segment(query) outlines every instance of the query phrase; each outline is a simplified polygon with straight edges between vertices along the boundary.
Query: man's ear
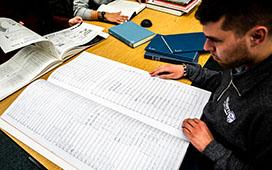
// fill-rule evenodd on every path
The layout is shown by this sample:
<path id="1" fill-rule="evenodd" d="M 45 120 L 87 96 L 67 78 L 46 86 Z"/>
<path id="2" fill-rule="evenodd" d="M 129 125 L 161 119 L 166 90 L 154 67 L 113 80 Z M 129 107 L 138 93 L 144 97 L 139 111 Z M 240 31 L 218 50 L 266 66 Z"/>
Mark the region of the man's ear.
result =
<path id="1" fill-rule="evenodd" d="M 268 34 L 268 29 L 266 27 L 262 26 L 257 26 L 251 29 L 249 34 L 250 38 L 251 46 L 255 46 L 260 44 L 267 38 Z"/>

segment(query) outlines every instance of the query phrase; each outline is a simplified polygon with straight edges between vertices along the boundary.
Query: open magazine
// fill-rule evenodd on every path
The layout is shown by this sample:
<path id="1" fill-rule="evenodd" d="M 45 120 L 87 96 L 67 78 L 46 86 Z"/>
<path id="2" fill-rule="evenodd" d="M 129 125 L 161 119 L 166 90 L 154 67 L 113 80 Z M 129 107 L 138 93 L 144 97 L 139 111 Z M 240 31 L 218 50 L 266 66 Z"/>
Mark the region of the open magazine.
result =
<path id="1" fill-rule="evenodd" d="M 96 44 L 101 41 L 107 38 L 109 35 L 101 31 L 105 28 L 85 23 L 78 24 L 66 29 L 43 36 L 41 36 L 16 22 L 7 18 L 0 18 L 0 46 L 5 53 L 21 48 L 12 58 L 0 66 L 0 101 L 6 97 L 29 83 L 44 74 L 62 63 L 69 58 L 86 48 Z"/>
<path id="2" fill-rule="evenodd" d="M 0 117 L 0 127 L 4 130 L 42 155 L 64 169 L 103 170 L 178 170 L 182 162 L 190 142 L 182 131 L 182 121 L 187 118 L 200 118 L 203 109 L 210 97 L 210 92 L 172 80 L 166 80 L 150 76 L 148 72 L 83 51 L 77 58 L 55 70 L 47 80 L 38 80 L 29 85 Z"/>

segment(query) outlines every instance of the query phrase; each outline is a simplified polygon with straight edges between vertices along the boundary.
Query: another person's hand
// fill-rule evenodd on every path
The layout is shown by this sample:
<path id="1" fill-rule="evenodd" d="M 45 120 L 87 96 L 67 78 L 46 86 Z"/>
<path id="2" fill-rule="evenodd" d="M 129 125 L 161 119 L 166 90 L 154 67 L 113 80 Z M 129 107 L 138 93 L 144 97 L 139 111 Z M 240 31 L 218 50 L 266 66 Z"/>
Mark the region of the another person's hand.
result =
<path id="1" fill-rule="evenodd" d="M 83 19 L 81 17 L 77 16 L 73 18 L 71 18 L 68 22 L 70 27 L 71 26 L 72 26 L 79 23 L 83 22 Z"/>
<path id="2" fill-rule="evenodd" d="M 108 12 L 103 16 L 105 17 L 107 21 L 114 22 L 120 24 L 128 21 L 128 16 L 121 15 L 121 10 L 120 12 L 114 13 L 108 13 Z"/>
<path id="3" fill-rule="evenodd" d="M 140 5 L 142 2 L 147 3 L 147 0 L 137 0 L 139 3 Z"/>
<path id="4" fill-rule="evenodd" d="M 166 73 L 168 74 L 163 74 L 159 76 L 160 78 L 165 79 L 177 79 L 181 78 L 184 74 L 184 69 L 183 65 L 178 65 L 168 64 L 166 65 L 162 65 L 158 67 L 149 73 L 152 77 L 156 76 L 162 73 Z"/>
<path id="5" fill-rule="evenodd" d="M 206 123 L 196 118 L 192 119 L 189 118 L 184 120 L 182 125 L 182 129 L 184 133 L 188 138 L 192 144 L 198 151 L 202 152 L 206 148 L 208 144 L 214 140 L 214 138 L 207 126 Z"/>
<path id="6" fill-rule="evenodd" d="M 22 21 L 17 22 L 22 25 L 24 25 L 24 22 Z"/>

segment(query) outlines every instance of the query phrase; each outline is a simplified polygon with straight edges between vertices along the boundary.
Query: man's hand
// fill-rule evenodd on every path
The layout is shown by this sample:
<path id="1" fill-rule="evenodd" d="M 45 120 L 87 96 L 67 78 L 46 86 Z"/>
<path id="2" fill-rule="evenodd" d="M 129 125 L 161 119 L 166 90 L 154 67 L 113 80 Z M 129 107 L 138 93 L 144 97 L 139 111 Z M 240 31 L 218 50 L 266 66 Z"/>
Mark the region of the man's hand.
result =
<path id="1" fill-rule="evenodd" d="M 198 151 L 202 152 L 206 148 L 208 144 L 214 140 L 214 138 L 207 126 L 204 122 L 198 119 L 194 118 L 195 119 L 186 119 L 183 121 L 182 128 L 184 133 L 188 138 L 192 144 Z"/>
<path id="2" fill-rule="evenodd" d="M 71 18 L 68 22 L 70 27 L 71 26 L 72 26 L 79 23 L 83 22 L 83 19 L 81 17 L 77 16 L 73 18 Z"/>
<path id="3" fill-rule="evenodd" d="M 120 24 L 125 22 L 128 21 L 128 16 L 121 15 L 121 11 L 116 13 L 111 13 L 105 12 L 107 13 L 103 16 L 105 17 L 107 21 L 114 22 Z"/>
<path id="4" fill-rule="evenodd" d="M 181 78 L 184 74 L 184 69 L 183 65 L 178 65 L 168 64 L 166 65 L 162 65 L 158 67 L 149 73 L 152 77 L 153 77 L 159 74 L 164 73 L 169 73 L 167 74 L 163 74 L 159 76 L 160 78 L 165 79 L 177 79 Z"/>

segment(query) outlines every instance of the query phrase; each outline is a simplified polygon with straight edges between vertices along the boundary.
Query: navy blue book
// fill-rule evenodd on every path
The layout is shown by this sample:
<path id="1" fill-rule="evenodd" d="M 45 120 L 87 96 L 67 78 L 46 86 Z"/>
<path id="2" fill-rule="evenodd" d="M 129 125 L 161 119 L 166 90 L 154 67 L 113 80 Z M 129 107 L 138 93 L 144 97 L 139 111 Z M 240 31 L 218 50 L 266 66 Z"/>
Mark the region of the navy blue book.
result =
<path id="1" fill-rule="evenodd" d="M 193 64 L 197 64 L 199 57 L 199 52 L 195 52 L 195 57 L 193 61 L 184 60 L 183 58 L 177 58 L 171 57 L 161 54 L 153 52 L 147 51 L 146 52 L 144 56 L 145 59 L 149 59 L 157 61 L 165 62 L 175 64 L 180 64 L 184 63 Z"/>
<path id="2" fill-rule="evenodd" d="M 204 52 L 204 43 L 205 45 L 206 38 L 203 32 L 199 32 L 195 33 L 191 33 L 179 34 L 165 35 L 163 36 L 165 40 L 169 46 L 173 53 L 177 53 L 190 52 L 195 51 Z"/>
<path id="3" fill-rule="evenodd" d="M 129 21 L 124 23 L 113 27 L 108 30 L 109 34 L 112 35 L 130 46 L 134 48 L 150 40 L 154 37 L 155 33 L 145 28 L 144 28 L 137 24 L 131 21 Z"/>
<path id="4" fill-rule="evenodd" d="M 166 56 L 174 58 L 179 59 L 185 60 L 191 62 L 195 60 L 196 56 L 196 52 L 177 53 L 173 54 L 165 42 L 163 38 L 163 35 L 159 34 L 157 34 L 151 41 L 147 46 L 145 49 L 146 51 L 158 53 L 163 55 Z"/>

